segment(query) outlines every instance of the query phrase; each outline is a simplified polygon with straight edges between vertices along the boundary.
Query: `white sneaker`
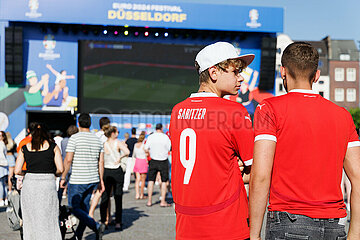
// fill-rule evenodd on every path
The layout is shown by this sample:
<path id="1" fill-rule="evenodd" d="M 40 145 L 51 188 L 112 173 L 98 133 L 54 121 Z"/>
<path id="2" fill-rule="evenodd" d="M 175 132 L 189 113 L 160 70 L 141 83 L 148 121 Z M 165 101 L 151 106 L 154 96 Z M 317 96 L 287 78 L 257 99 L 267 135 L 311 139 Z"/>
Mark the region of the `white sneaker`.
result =
<path id="1" fill-rule="evenodd" d="M 0 200 L 0 207 L 4 207 L 5 205 L 5 201 L 4 200 Z"/>
<path id="2" fill-rule="evenodd" d="M 5 206 L 8 206 L 8 201 L 7 198 L 4 202 Z"/>

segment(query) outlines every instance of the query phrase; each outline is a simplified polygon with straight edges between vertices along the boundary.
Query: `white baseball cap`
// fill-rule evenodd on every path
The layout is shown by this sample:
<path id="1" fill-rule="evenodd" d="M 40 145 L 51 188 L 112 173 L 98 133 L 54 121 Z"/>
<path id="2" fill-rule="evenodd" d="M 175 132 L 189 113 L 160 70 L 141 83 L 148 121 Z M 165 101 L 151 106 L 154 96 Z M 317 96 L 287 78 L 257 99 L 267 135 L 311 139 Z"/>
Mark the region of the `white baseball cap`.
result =
<path id="1" fill-rule="evenodd" d="M 230 59 L 240 59 L 244 61 L 246 65 L 245 67 L 249 65 L 253 60 L 256 56 L 253 54 L 248 54 L 239 56 L 234 46 L 231 44 L 227 42 L 216 42 L 205 47 L 198 53 L 195 59 L 195 60 L 199 65 L 200 66 L 199 70 L 199 74 L 210 67 L 211 67 L 223 61 Z"/>

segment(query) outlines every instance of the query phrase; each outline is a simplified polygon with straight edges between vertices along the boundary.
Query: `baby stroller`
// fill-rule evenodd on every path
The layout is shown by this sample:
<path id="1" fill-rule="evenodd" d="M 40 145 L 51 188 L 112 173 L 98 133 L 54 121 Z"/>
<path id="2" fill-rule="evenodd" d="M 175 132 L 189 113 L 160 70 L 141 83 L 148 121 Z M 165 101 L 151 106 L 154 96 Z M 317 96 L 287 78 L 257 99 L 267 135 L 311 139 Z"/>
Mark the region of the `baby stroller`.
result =
<path id="1" fill-rule="evenodd" d="M 20 194 L 20 190 L 16 188 L 16 178 L 12 177 L 11 181 L 13 186 L 8 196 L 8 205 L 6 211 L 8 223 L 9 227 L 14 231 L 20 231 L 20 236 L 22 240 L 23 238 L 23 232 L 22 225 L 23 225 L 21 213 Z"/>
<path id="2" fill-rule="evenodd" d="M 71 233 L 75 233 L 74 227 L 76 224 L 76 219 L 71 215 L 71 211 L 69 207 L 68 206 L 62 205 L 59 210 L 60 232 L 61 230 L 62 239 L 65 239 L 65 236 L 68 229 L 69 229 L 73 232 Z M 74 234 L 76 240 L 77 239 L 75 235 Z"/>

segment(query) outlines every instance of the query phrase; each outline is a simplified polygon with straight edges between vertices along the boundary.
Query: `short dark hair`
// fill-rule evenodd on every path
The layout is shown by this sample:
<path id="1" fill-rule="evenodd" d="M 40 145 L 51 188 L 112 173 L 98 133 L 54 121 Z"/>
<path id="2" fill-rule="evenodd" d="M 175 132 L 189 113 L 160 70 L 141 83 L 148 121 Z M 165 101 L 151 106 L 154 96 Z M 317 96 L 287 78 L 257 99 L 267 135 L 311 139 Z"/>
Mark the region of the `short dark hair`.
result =
<path id="1" fill-rule="evenodd" d="M 91 118 L 89 114 L 87 113 L 81 113 L 78 119 L 79 125 L 80 127 L 85 128 L 90 128 L 91 124 Z"/>
<path id="2" fill-rule="evenodd" d="M 135 135 L 136 133 L 136 128 L 133 127 L 131 130 L 132 135 Z"/>
<path id="3" fill-rule="evenodd" d="M 310 43 L 304 42 L 295 42 L 287 46 L 283 53 L 281 60 L 282 66 L 286 68 L 290 76 L 296 80 L 296 79 L 301 77 L 306 78 L 310 81 L 314 78 L 317 71 L 319 59 L 319 55 L 317 51 Z"/>
<path id="4" fill-rule="evenodd" d="M 110 124 L 110 119 L 107 117 L 102 117 L 102 119 L 101 117 L 99 121 L 100 129 L 104 128 L 102 127 L 109 124 Z"/>
<path id="5" fill-rule="evenodd" d="M 161 130 L 163 127 L 161 123 L 157 123 L 159 124 L 156 124 L 156 130 Z"/>

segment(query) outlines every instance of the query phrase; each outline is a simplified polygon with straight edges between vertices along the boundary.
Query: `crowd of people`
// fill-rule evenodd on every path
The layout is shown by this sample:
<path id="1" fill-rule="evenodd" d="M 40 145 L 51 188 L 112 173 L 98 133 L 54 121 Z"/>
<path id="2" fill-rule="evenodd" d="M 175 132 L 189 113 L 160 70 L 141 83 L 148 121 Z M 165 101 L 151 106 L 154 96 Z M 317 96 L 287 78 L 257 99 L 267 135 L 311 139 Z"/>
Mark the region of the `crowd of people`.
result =
<path id="1" fill-rule="evenodd" d="M 2 155 L 0 155 L 1 197 L 1 206 L 7 206 L 7 186 L 10 192 L 13 188 L 10 180 L 16 173 L 17 183 L 16 187 L 21 193 L 21 209 L 23 224 L 21 234 L 23 239 L 47 239 L 51 235 L 55 239 L 62 239 L 59 226 L 59 207 L 63 198 L 67 198 L 72 214 L 79 219 L 78 226 L 72 239 L 82 239 L 85 228 L 88 227 L 94 231 L 97 239 L 101 239 L 105 229 L 114 223 L 115 231 L 121 231 L 123 227 L 122 214 L 123 202 L 123 192 L 128 190 L 132 173 L 135 173 L 135 199 L 146 199 L 145 189 L 150 156 L 158 151 L 157 146 L 164 143 L 151 140 L 152 144 L 146 145 L 146 134 L 143 130 L 137 137 L 136 128 L 131 129 L 131 138 L 120 140 L 118 128 L 110 124 L 109 117 L 102 117 L 99 122 L 101 128 L 98 132 L 90 131 L 91 119 L 89 114 L 83 113 L 78 116 L 78 127 L 74 125 L 69 126 L 64 138 L 57 130 L 52 137 L 45 124 L 34 122 L 30 123 L 27 131 L 28 135 L 19 143 L 16 154 L 16 145 L 11 138 L 7 137 L 5 132 L 0 132 L 0 148 Z M 157 124 L 155 134 L 166 138 L 166 156 L 164 160 L 168 166 L 167 156 L 170 152 L 170 140 L 167 135 L 163 133 L 162 124 Z M 158 174 L 165 181 L 164 185 L 169 186 L 169 174 L 156 169 L 151 169 L 155 179 Z M 115 206 L 115 221 L 112 221 L 111 206 L 110 199 L 113 195 Z M 100 202 L 100 222 L 94 218 L 94 212 Z M 165 200 L 163 193 L 160 206 L 170 206 Z M 15 154 L 17 158 L 15 165 Z"/>
<path id="2" fill-rule="evenodd" d="M 81 113 L 78 118 L 78 127 L 70 126 L 65 139 L 52 139 L 44 124 L 38 123 L 29 123 L 28 136 L 19 143 L 17 160 L 14 165 L 15 144 L 4 132 L 0 132 L 0 206 L 6 205 L 6 180 L 14 174 L 19 175 L 17 187 L 21 189 L 21 202 L 24 239 L 62 239 L 58 222 L 59 201 L 66 194 L 73 215 L 80 220 L 73 239 L 82 239 L 86 226 L 93 230 L 97 239 L 101 239 L 105 230 L 112 222 L 110 197 L 114 195 L 115 209 L 115 230 L 122 230 L 123 224 L 122 216 L 123 192 L 129 189 L 131 173 L 135 173 L 135 199 L 147 199 L 146 206 L 151 207 L 153 203 L 153 190 L 156 179 L 160 176 L 160 207 L 172 206 L 166 202 L 166 193 L 170 185 L 168 156 L 172 154 L 172 179 L 171 184 L 176 214 L 176 239 L 260 239 L 265 211 L 268 204 L 266 239 L 360 239 L 360 141 L 350 114 L 346 111 L 312 91 L 312 84 L 321 77 L 318 69 L 319 54 L 310 44 L 302 42 L 291 43 L 283 52 L 281 74 L 287 95 L 266 99 L 257 106 L 253 122 L 245 108 L 239 103 L 227 100 L 225 96 L 238 94 L 243 78 L 240 73 L 255 59 L 253 54 L 239 56 L 234 46 L 225 42 L 217 42 L 202 49 L 196 56 L 195 65 L 199 75 L 199 91 L 174 107 L 171 117 L 170 138 L 164 133 L 162 124 L 157 124 L 155 132 L 146 137 L 145 131 L 138 134 L 134 128 L 124 141 L 119 140 L 119 132 L 106 116 L 100 119 L 100 130 L 95 134 L 90 131 L 91 117 L 86 113 Z M 349 233 L 345 231 L 346 207 L 351 211 Z M 100 221 L 94 220 L 94 210 L 100 201 Z M 344 202 L 344 183 L 346 187 L 348 206 Z M 249 181 L 249 194 L 244 188 Z M 145 194 L 146 178 L 148 195 Z M 55 176 L 59 177 L 58 185 Z"/>

